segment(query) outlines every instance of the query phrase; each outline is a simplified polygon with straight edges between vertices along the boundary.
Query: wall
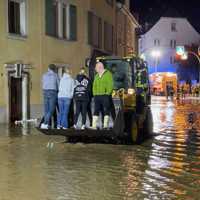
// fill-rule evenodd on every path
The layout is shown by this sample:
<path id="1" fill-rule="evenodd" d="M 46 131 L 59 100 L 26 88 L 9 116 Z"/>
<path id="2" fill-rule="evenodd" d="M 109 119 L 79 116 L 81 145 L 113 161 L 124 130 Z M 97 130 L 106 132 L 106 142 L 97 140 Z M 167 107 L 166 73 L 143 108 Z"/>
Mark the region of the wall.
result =
<path id="1" fill-rule="evenodd" d="M 86 0 L 82 1 L 78 0 L 74 1 L 67 1 L 70 3 L 77 6 L 77 17 L 78 15 L 77 24 L 77 35 L 77 41 L 73 41 L 61 40 L 53 37 L 47 36 L 45 34 L 45 21 L 43 20 L 42 24 L 42 57 L 43 71 L 47 69 L 48 64 L 53 63 L 61 63 L 68 64 L 71 68 L 73 75 L 75 75 L 81 67 L 83 67 L 85 63 L 85 59 L 90 53 L 90 46 L 88 45 L 87 30 L 87 12 L 89 8 L 89 1 Z M 43 12 L 43 18 L 41 19 L 45 19 L 44 14 Z"/>
<path id="2" fill-rule="evenodd" d="M 111 54 L 114 52 L 107 52 L 105 48 L 104 41 L 104 22 L 108 23 L 108 24 L 113 26 L 113 36 L 112 40 L 113 44 L 113 49 L 114 51 L 115 41 L 116 41 L 115 36 L 115 15 L 116 3 L 117 2 L 113 1 L 113 5 L 108 4 L 106 1 L 107 0 L 94 0 L 96 1 L 90 0 L 90 11 L 91 11 L 97 16 L 101 18 L 102 22 L 102 48 L 100 50 L 109 54 Z"/>
<path id="3" fill-rule="evenodd" d="M 126 56 L 131 53 L 133 53 L 137 55 L 138 51 L 138 47 L 136 37 L 136 29 L 139 25 L 138 23 L 132 14 L 130 13 L 129 8 L 129 1 L 126 1 L 126 3 L 123 8 L 119 10 L 119 9 L 116 10 L 117 28 L 116 35 L 117 33 L 117 42 L 116 51 L 118 55 L 122 56 Z"/>
<path id="4" fill-rule="evenodd" d="M 30 90 L 31 118 L 40 116 L 42 109 L 42 99 L 41 80 L 42 74 L 46 71 L 49 64 L 52 63 L 62 63 L 69 64 L 72 70 L 74 75 L 77 73 L 80 67 L 84 66 L 86 57 L 90 55 L 91 48 L 87 43 L 87 12 L 89 9 L 89 1 L 86 0 L 82 1 L 76 0 L 70 2 L 77 6 L 78 18 L 78 40 L 74 42 L 61 40 L 51 37 L 45 35 L 45 0 L 35 0 L 33 1 L 28 1 L 28 18 L 27 16 L 28 24 L 28 34 L 26 38 L 10 36 L 7 32 L 7 6 L 6 1 L 0 1 L 0 48 L 5 51 L 1 51 L 0 60 L 1 71 L 0 72 L 0 87 L 5 89 L 0 94 L 0 122 L 4 122 L 8 121 L 8 110 L 9 104 L 8 97 L 9 87 L 8 89 L 7 71 L 4 67 L 4 63 L 11 63 L 17 61 L 21 61 L 24 63 L 32 65 L 34 69 L 30 70 Z"/>
<path id="5" fill-rule="evenodd" d="M 28 1 L 28 12 L 27 17 L 29 22 L 28 25 L 28 37 L 26 38 L 10 36 L 7 31 L 8 30 L 7 23 L 7 6 L 6 1 L 0 1 L 0 20 L 1 18 L 0 35 L 1 40 L 0 43 L 1 53 L 0 57 L 1 75 L 0 84 L 1 88 L 4 88 L 4 92 L 1 93 L 0 100 L 0 104 L 1 110 L 0 117 L 1 115 L 0 121 L 7 121 L 8 115 L 7 111 L 8 107 L 8 93 L 9 89 L 8 87 L 7 72 L 4 66 L 5 63 L 11 63 L 17 61 L 21 61 L 24 63 L 32 64 L 35 69 L 31 73 L 31 81 L 33 86 L 31 90 L 31 104 L 37 104 L 41 102 L 40 93 L 38 90 L 38 83 L 40 83 L 40 77 L 33 74 L 40 72 L 41 63 L 40 62 L 40 49 L 41 51 L 40 44 L 40 20 L 41 15 L 40 10 L 40 6 L 41 0 L 35 0 L 33 1 Z"/>

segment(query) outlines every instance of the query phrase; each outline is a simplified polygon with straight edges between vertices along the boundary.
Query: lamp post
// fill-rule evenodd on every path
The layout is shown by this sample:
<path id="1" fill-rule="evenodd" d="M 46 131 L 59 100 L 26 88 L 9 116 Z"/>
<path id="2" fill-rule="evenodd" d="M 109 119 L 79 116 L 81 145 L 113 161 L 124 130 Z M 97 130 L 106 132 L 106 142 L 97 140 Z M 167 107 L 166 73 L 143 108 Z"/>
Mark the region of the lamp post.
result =
<path id="1" fill-rule="evenodd" d="M 198 66 L 199 70 L 199 84 L 200 82 L 200 58 L 195 52 L 189 51 L 187 53 L 192 55 L 196 57 L 199 63 L 199 68 Z"/>
<path id="2" fill-rule="evenodd" d="M 159 57 L 160 59 L 161 53 L 159 50 L 153 50 L 151 53 L 152 57 L 155 58 L 155 73 L 157 73 L 158 61 Z"/>
<path id="3" fill-rule="evenodd" d="M 186 51 L 184 47 L 177 47 L 176 50 L 176 54 L 180 56 L 181 60 L 187 60 L 188 58 L 188 54 L 192 55 L 198 60 L 199 64 L 199 76 L 198 74 L 199 78 L 199 84 L 200 82 L 200 56 L 196 53 L 192 51 Z"/>

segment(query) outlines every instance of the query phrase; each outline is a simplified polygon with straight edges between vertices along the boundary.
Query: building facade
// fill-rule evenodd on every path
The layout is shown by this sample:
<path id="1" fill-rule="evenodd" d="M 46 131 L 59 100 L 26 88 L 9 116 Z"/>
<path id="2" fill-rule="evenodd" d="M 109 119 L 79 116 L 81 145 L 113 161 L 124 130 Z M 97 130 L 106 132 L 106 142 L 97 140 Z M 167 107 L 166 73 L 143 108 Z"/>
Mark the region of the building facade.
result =
<path id="1" fill-rule="evenodd" d="M 43 100 L 42 99 L 41 80 L 42 74 L 46 71 L 49 64 L 54 63 L 58 68 L 58 73 L 61 74 L 63 68 L 69 66 L 74 76 L 81 67 L 85 66 L 85 59 L 91 57 L 94 51 L 97 50 L 101 53 L 112 55 L 116 55 L 116 20 L 117 0 L 36 0 L 32 1 L 24 0 L 5 0 L 0 2 L 0 46 L 1 50 L 0 57 L 0 63 L 1 67 L 0 76 L 0 86 L 3 90 L 0 94 L 0 122 L 13 122 L 16 120 L 41 117 Z M 123 2 L 123 9 L 129 6 L 127 2 Z M 133 49 L 136 43 L 132 43 Z"/>
<path id="2" fill-rule="evenodd" d="M 178 66 L 175 60 L 176 50 L 176 46 L 182 46 L 187 45 L 198 44 L 200 40 L 200 35 L 192 26 L 186 18 L 182 18 L 177 16 L 172 17 L 168 16 L 160 17 L 160 20 L 148 31 L 144 34 L 140 36 L 139 43 L 139 54 L 144 58 L 145 58 L 148 63 L 149 67 L 149 73 L 160 72 L 175 72 Z"/>

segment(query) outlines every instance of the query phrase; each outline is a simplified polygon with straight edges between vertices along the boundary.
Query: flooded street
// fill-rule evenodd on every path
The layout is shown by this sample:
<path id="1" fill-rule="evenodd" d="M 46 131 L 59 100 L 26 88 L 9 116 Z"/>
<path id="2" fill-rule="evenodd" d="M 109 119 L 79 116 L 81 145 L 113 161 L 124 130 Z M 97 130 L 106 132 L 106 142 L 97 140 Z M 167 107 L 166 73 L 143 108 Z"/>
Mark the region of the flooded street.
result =
<path id="1" fill-rule="evenodd" d="M 35 129 L 21 131 L 17 129 L 10 129 L 5 126 L 0 126 L 0 156 L 1 160 L 0 169 L 0 200 L 118 200 L 179 199 L 183 200 L 200 199 L 200 122 L 196 122 L 196 130 L 191 130 L 187 122 L 188 113 L 192 111 L 198 113 L 200 110 L 200 103 L 196 100 L 188 100 L 180 102 L 173 102 L 167 101 L 163 98 L 152 98 L 152 110 L 154 122 L 154 137 L 141 145 L 128 146 L 124 145 L 84 144 L 64 144 L 65 138 L 57 136 L 53 137 L 42 135 Z"/>

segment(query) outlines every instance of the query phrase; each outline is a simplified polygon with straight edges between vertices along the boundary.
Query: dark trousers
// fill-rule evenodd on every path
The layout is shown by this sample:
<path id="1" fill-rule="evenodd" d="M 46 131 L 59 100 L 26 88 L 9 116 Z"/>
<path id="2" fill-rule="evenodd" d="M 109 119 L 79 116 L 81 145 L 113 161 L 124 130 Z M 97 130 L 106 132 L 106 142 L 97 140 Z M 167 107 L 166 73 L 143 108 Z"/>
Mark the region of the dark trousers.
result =
<path id="1" fill-rule="evenodd" d="M 112 97 L 110 94 L 109 98 L 110 108 L 110 112 L 113 122 L 115 121 L 116 115 L 115 108 Z M 104 122 L 104 118 L 105 114 L 103 113 L 103 109 L 101 112 L 102 116 L 102 125 Z"/>
<path id="2" fill-rule="evenodd" d="M 94 115 L 97 116 L 100 114 L 98 113 L 103 113 L 105 115 L 110 115 L 110 100 L 109 95 L 96 95 L 98 96 L 94 96 L 94 102 L 95 106 Z"/>
<path id="3" fill-rule="evenodd" d="M 87 110 L 88 106 L 88 101 L 81 101 L 77 100 L 76 102 L 75 100 L 76 106 L 76 112 L 74 117 L 75 119 L 74 118 L 74 123 L 77 124 L 78 120 L 78 118 L 81 112 L 82 118 L 82 125 L 85 125 L 86 123 Z"/>
<path id="4" fill-rule="evenodd" d="M 89 101 L 87 107 L 87 112 L 90 124 L 91 127 L 92 125 L 92 112 L 91 105 L 91 101 Z"/>

